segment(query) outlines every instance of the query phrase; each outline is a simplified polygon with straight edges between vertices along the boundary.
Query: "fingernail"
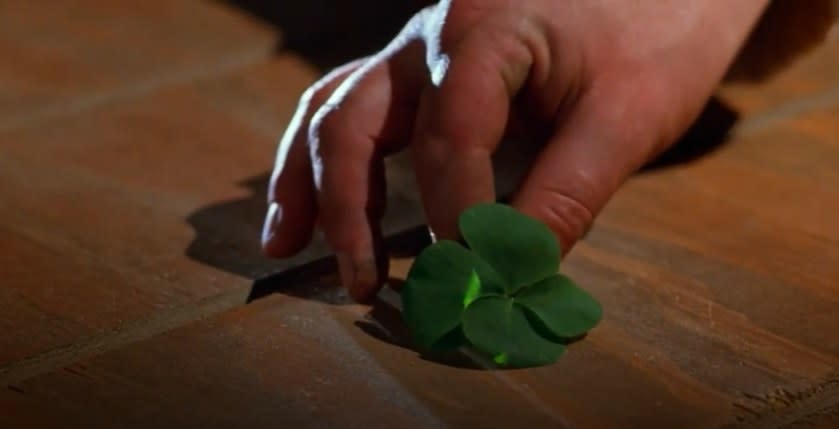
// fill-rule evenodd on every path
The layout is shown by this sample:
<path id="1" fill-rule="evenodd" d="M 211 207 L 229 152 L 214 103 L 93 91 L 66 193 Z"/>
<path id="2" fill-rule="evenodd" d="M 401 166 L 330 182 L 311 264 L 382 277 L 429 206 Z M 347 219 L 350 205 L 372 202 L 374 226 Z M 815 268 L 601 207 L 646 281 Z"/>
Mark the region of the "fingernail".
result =
<path id="1" fill-rule="evenodd" d="M 349 290 L 352 288 L 355 282 L 355 269 L 353 265 L 352 261 L 347 254 L 343 253 L 337 253 L 336 256 L 337 261 L 339 270 L 339 273 L 342 285 Z"/>
<path id="2" fill-rule="evenodd" d="M 280 207 L 276 202 L 272 202 L 269 206 L 267 211 L 265 220 L 263 226 L 261 237 L 261 241 L 263 245 L 264 245 L 271 240 L 274 234 L 279 218 Z"/>
<path id="3" fill-rule="evenodd" d="M 356 262 L 353 267 L 354 271 L 354 280 L 352 285 L 348 289 L 348 293 L 356 302 L 363 303 L 368 302 L 376 289 L 377 283 L 377 265 L 373 259 L 363 259 Z"/>
<path id="4" fill-rule="evenodd" d="M 376 288 L 378 280 L 378 265 L 373 257 L 367 258 L 363 258 L 355 260 L 345 253 L 337 253 L 336 256 L 342 285 L 347 289 L 350 296 L 359 303 L 369 299 L 370 292 Z"/>

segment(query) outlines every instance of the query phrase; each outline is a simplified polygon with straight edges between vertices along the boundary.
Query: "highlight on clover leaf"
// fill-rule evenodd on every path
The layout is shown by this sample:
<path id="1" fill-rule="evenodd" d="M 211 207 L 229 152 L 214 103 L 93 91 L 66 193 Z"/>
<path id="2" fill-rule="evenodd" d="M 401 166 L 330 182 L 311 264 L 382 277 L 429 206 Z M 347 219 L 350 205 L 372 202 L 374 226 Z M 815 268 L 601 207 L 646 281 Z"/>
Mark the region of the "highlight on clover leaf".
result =
<path id="1" fill-rule="evenodd" d="M 419 348 L 442 351 L 466 347 L 472 348 L 502 367 L 530 367 L 554 363 L 564 352 L 566 343 L 592 329 L 602 318 L 602 307 L 592 296 L 576 286 L 570 278 L 559 273 L 560 248 L 553 234 L 544 224 L 504 204 L 480 204 L 467 209 L 459 218 L 459 228 L 468 248 L 454 241 L 440 240 L 425 248 L 416 258 L 401 292 L 403 315 Z"/>

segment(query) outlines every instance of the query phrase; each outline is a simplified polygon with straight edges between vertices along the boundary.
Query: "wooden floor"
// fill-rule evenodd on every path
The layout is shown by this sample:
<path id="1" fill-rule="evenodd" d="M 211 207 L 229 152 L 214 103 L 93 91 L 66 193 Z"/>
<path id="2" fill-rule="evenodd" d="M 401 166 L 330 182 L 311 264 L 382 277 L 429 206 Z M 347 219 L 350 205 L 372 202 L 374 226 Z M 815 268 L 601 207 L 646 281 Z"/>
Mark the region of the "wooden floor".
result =
<path id="1" fill-rule="evenodd" d="M 256 244 L 264 207 L 264 191 L 276 141 L 304 88 L 319 75 L 325 60 L 287 44 L 277 28 L 226 2 L 90 1 L 4 2 L 0 7 L 0 428 L 187 427 L 217 428 L 576 427 L 839 427 L 839 43 L 826 44 L 766 83 L 723 87 L 719 100 L 738 116 L 726 142 L 698 159 L 640 173 L 613 199 L 587 238 L 564 263 L 564 269 L 604 304 L 605 321 L 554 366 L 532 370 L 494 371 L 428 360 L 408 348 L 396 311 L 383 302 L 373 308 L 350 304 L 328 263 L 271 276 L 324 254 L 320 244 L 292 262 L 260 258 Z M 397 231 L 413 226 L 420 217 L 412 195 L 395 194 L 400 203 L 388 219 L 388 230 Z M 411 259 L 403 255 L 393 263 L 393 277 L 403 276 Z M 711 134 L 700 131 L 692 143 L 711 145 Z"/>

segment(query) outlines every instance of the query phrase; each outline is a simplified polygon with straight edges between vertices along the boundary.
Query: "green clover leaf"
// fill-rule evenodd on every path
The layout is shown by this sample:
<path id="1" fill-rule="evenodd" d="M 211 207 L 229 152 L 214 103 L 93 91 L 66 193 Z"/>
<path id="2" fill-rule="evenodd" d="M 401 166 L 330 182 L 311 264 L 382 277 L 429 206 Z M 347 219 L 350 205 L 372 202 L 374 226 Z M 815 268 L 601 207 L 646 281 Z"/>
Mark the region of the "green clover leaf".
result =
<path id="1" fill-rule="evenodd" d="M 465 211 L 460 217 L 459 227 L 469 249 L 451 241 L 442 240 L 427 247 L 415 260 L 402 291 L 403 317 L 413 332 L 415 340 L 420 347 L 433 350 L 447 350 L 468 345 L 489 356 L 500 366 L 523 367 L 549 364 L 557 360 L 565 350 L 565 342 L 586 332 L 595 326 L 602 318 L 602 308 L 594 298 L 576 286 L 571 279 L 558 273 L 560 252 L 559 246 L 552 232 L 542 223 L 502 204 L 479 204 Z"/>
<path id="2" fill-rule="evenodd" d="M 547 278 L 526 288 L 514 297 L 514 301 L 529 311 L 544 324 L 544 327 L 557 337 L 565 339 L 573 338 L 585 333 L 592 328 L 600 321 L 602 314 L 602 309 L 600 305 L 591 295 L 575 286 L 571 279 L 563 275 L 555 275 Z"/>
<path id="3" fill-rule="evenodd" d="M 495 362 L 500 365 L 519 367 L 542 365 L 553 362 L 564 352 L 565 346 L 549 341 L 532 330 L 523 308 L 508 297 L 496 296 L 487 296 L 479 299 L 469 306 L 463 316 L 463 331 L 467 339 L 479 350 L 493 357 Z"/>
<path id="4" fill-rule="evenodd" d="M 548 228 L 536 219 L 523 215 L 511 207 L 499 204 L 478 204 L 466 210 L 459 219 L 459 227 L 464 238 L 471 250 L 493 267 L 505 283 L 505 289 L 511 293 L 522 287 L 557 273 L 559 266 L 560 251 L 556 239 Z"/>
<path id="5" fill-rule="evenodd" d="M 443 240 L 428 246 L 415 260 L 410 270 L 401 294 L 403 305 L 403 315 L 408 325 L 412 327 L 415 341 L 424 348 L 436 348 L 435 343 L 459 327 L 464 309 L 484 291 L 493 291 L 501 289 L 497 281 L 493 282 L 493 278 L 497 277 L 488 266 L 471 252 L 456 242 Z M 490 279 L 482 282 L 482 278 Z"/>

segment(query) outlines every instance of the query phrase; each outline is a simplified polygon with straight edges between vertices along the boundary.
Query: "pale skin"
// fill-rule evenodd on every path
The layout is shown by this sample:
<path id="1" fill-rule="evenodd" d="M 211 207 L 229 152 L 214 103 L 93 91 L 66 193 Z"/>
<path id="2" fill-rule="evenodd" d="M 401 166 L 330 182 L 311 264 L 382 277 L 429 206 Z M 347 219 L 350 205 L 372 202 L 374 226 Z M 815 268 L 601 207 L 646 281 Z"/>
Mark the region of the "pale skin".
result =
<path id="1" fill-rule="evenodd" d="M 268 196 L 269 208 L 262 239 L 264 253 L 274 257 L 290 257 L 308 244 L 316 227 L 321 229 L 338 259 L 342 281 L 356 301 L 369 300 L 382 285 L 387 267 L 379 246 L 384 194 L 382 157 L 410 147 L 428 224 L 438 238 L 458 239 L 456 224 L 459 213 L 474 203 L 495 201 L 490 157 L 504 136 L 523 128 L 547 130 L 545 146 L 510 203 L 517 209 L 542 221 L 554 232 L 566 253 L 581 239 L 605 204 L 632 173 L 675 141 L 694 120 L 724 74 L 767 5 L 767 0 L 446 0 L 419 13 L 390 45 L 377 55 L 353 62 L 325 76 L 304 94 L 295 117 L 282 138 Z"/>

